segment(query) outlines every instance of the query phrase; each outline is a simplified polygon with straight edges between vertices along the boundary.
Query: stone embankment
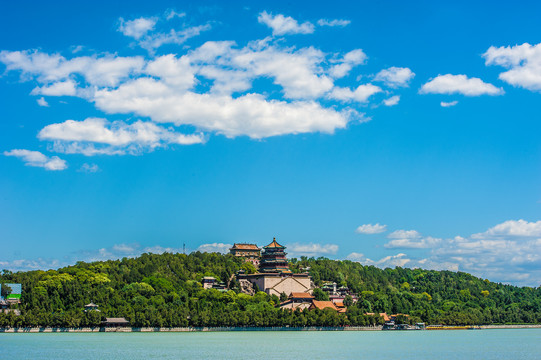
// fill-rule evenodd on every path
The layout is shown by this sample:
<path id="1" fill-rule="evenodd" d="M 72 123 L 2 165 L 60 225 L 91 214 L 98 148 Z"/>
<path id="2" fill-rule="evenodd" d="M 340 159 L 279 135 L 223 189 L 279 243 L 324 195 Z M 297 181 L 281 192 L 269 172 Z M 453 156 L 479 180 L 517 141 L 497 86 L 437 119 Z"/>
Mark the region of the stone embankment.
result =
<path id="1" fill-rule="evenodd" d="M 541 324 L 530 325 L 526 324 L 521 324 L 523 325 L 483 325 L 479 327 L 482 329 L 518 329 L 537 328 L 541 328 Z"/>
<path id="2" fill-rule="evenodd" d="M 47 327 L 2 328 L 0 328 L 0 333 L 64 333 L 68 332 L 72 333 L 77 332 L 85 333 L 102 332 L 196 332 L 219 331 L 376 331 L 381 330 L 381 327 L 376 327 L 182 327 L 170 328 L 148 327 L 138 328 L 140 327 L 93 327 L 71 328 Z"/>
<path id="3" fill-rule="evenodd" d="M 149 327 L 91 327 L 71 328 L 49 327 L 35 327 L 13 328 L 0 328 L 0 333 L 87 333 L 110 332 L 140 332 L 144 333 L 151 332 L 209 332 L 232 331 L 377 331 L 382 330 L 382 326 L 366 327 L 356 327 L 352 326 L 350 327 L 179 327 L 171 328 Z M 483 325 L 478 328 L 482 329 L 528 329 L 541 328 L 541 323 L 534 325 Z"/>

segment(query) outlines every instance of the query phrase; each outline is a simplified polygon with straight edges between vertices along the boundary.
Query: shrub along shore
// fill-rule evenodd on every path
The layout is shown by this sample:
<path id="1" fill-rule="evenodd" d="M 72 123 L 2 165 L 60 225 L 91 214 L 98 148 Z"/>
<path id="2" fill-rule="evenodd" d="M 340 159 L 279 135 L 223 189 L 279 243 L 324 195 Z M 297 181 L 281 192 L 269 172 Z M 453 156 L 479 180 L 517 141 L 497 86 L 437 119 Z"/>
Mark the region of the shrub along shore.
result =
<path id="1" fill-rule="evenodd" d="M 364 266 L 356 262 L 309 258 L 291 259 L 288 267 L 295 273 L 308 268 L 316 287 L 326 281 L 335 282 L 340 286 L 346 286 L 358 296 L 358 302 L 349 306 L 346 313 L 338 313 L 332 309 L 293 311 L 278 309 L 279 298 L 259 291 L 253 296 L 242 293 L 234 275 L 238 270 L 253 271 L 242 259 L 228 255 L 195 252 L 190 254 L 144 254 L 140 257 L 89 263 L 80 262 L 75 265 L 56 270 L 20 272 L 14 273 L 4 270 L 0 276 L 0 283 L 21 283 L 23 290 L 18 317 L 14 313 L 0 314 L 0 325 L 4 330 L 34 328 L 69 329 L 98 328 L 105 317 L 125 317 L 133 328 L 207 329 L 212 328 L 244 329 L 263 328 L 316 328 L 379 327 L 383 321 L 379 316 L 365 314 L 382 312 L 410 314 L 409 321 L 448 325 L 484 325 L 508 323 L 541 324 L 541 288 L 519 287 L 496 283 L 461 272 L 397 268 L 380 269 L 373 266 Z M 200 280 L 205 276 L 211 276 L 228 284 L 228 290 L 223 292 L 213 289 L 203 290 Z M 84 306 L 91 302 L 99 305 L 99 311 L 84 311 Z"/>
<path id="2" fill-rule="evenodd" d="M 383 330 L 382 326 L 369 326 L 365 327 L 348 326 L 344 327 L 184 327 L 166 328 L 146 327 L 142 328 L 136 327 L 93 327 L 71 328 L 35 327 L 13 328 L 0 328 L 0 333 L 87 333 L 110 332 L 133 332 L 137 333 L 160 332 L 222 332 L 245 331 L 378 331 Z M 520 325 L 484 325 L 477 327 L 480 329 L 541 329 L 541 324 L 524 324 Z"/>

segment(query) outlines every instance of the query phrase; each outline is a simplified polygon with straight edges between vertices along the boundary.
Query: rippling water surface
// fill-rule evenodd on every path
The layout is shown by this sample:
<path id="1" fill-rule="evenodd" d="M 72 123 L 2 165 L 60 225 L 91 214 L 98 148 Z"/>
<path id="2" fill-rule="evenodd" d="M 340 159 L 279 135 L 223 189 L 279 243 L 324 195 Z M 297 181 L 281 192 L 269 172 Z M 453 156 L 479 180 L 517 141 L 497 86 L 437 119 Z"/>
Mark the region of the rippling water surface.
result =
<path id="1" fill-rule="evenodd" d="M 297 332 L 289 331 L 166 333 L 35 333 L 0 334 L 0 359 L 93 359 L 260 359 L 394 359 L 541 359 L 541 329 L 497 330 L 429 331 L 386 331 L 366 332 L 316 331 Z"/>

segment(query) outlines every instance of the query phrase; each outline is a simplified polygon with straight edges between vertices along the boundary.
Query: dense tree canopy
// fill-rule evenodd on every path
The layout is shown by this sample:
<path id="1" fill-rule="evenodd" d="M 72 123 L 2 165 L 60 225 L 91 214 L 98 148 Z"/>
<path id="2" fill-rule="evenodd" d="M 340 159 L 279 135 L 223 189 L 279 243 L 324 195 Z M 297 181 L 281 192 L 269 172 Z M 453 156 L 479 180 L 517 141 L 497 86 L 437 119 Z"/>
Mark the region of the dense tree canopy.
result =
<path id="1" fill-rule="evenodd" d="M 541 289 L 498 284 L 459 272 L 399 268 L 383 270 L 372 266 L 364 266 L 355 262 L 308 258 L 292 259 L 289 266 L 295 273 L 309 267 L 311 276 L 317 286 L 328 280 L 347 287 L 358 295 L 359 301 L 348 307 L 347 313 L 339 314 L 330 309 L 309 311 L 280 310 L 276 306 L 281 299 L 258 291 L 253 297 L 242 293 L 233 275 L 240 269 L 249 270 L 242 260 L 229 255 L 195 252 L 190 254 L 144 254 L 140 257 L 89 263 L 82 262 L 58 270 L 19 272 L 4 271 L 0 277 L 0 283 L 23 283 L 22 303 L 18 305 L 22 315 L 0 314 L 0 326 L 63 326 L 67 327 L 98 326 L 104 317 L 125 317 L 134 326 L 156 326 L 163 327 L 196 326 L 315 326 L 374 325 L 382 323 L 382 318 L 364 314 L 381 312 L 410 314 L 409 322 L 420 321 L 437 324 L 541 323 Z M 230 290 L 222 292 L 213 289 L 203 290 L 200 280 L 205 276 L 211 276 L 229 285 Z M 98 303 L 100 311 L 84 312 L 84 305 L 91 302 Z M 326 295 L 315 292 L 320 297 Z"/>

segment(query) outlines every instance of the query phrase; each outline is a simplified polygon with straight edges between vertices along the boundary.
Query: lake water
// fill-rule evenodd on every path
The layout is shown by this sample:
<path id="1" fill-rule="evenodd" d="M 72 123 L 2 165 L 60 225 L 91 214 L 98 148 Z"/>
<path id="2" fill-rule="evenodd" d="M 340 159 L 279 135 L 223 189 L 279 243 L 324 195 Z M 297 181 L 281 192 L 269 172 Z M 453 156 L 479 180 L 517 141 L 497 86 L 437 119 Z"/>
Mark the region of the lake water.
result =
<path id="1" fill-rule="evenodd" d="M 416 359 L 541 359 L 541 329 L 499 329 L 495 330 L 430 331 L 281 331 L 170 333 L 40 333 L 0 334 L 0 359 L 75 359 L 79 360 L 92 359 L 293 359 Z"/>

